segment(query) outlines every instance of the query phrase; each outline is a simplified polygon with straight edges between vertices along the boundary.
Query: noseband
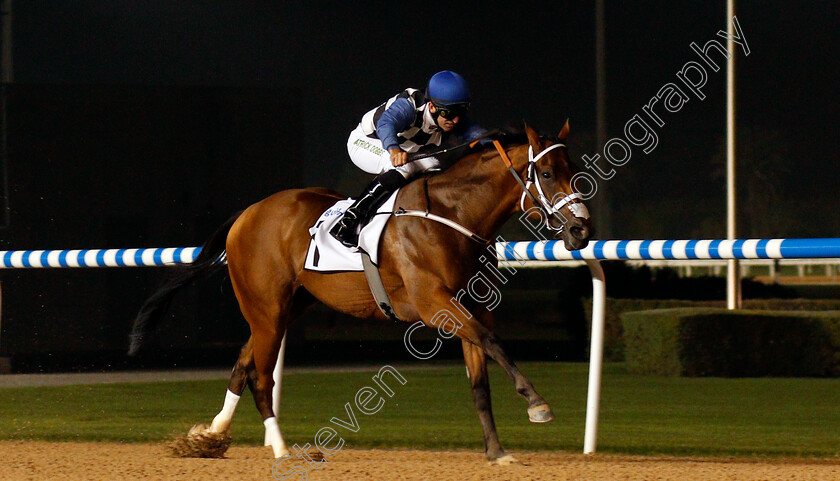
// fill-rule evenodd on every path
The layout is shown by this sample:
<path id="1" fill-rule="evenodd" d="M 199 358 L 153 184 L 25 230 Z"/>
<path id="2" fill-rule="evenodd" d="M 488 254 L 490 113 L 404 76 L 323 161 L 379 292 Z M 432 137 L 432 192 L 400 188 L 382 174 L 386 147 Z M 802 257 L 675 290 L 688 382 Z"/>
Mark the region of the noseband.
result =
<path id="1" fill-rule="evenodd" d="M 554 204 L 545 194 L 541 186 L 541 182 L 536 177 L 536 162 L 553 149 L 567 146 L 561 143 L 553 144 L 534 157 L 533 152 L 533 147 L 529 145 L 528 156 L 529 163 L 526 173 L 526 179 L 527 183 L 523 182 L 519 175 L 513 167 L 511 160 L 498 141 L 494 140 L 493 143 L 498 152 L 523 191 L 520 200 L 520 209 L 525 212 L 524 202 L 526 197 L 549 218 L 554 217 L 561 221 L 559 227 L 553 227 L 550 223 L 546 222 L 548 229 L 562 232 L 565 227 L 566 219 L 562 215 L 558 216 L 561 209 L 567 206 L 574 217 L 589 218 L 588 210 L 581 200 L 580 193 L 574 193 L 567 195 Z M 539 197 L 534 196 L 530 189 L 532 185 L 536 186 Z"/>

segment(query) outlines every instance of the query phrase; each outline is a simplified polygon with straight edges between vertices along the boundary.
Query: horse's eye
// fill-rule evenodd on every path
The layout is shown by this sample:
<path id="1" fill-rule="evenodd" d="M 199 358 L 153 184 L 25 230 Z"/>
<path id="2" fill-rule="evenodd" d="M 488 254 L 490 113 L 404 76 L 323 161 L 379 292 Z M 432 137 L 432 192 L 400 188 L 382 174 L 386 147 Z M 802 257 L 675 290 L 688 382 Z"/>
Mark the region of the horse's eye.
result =
<path id="1" fill-rule="evenodd" d="M 545 171 L 541 173 L 541 174 L 543 178 L 547 179 L 551 178 L 551 174 L 549 171 Z"/>

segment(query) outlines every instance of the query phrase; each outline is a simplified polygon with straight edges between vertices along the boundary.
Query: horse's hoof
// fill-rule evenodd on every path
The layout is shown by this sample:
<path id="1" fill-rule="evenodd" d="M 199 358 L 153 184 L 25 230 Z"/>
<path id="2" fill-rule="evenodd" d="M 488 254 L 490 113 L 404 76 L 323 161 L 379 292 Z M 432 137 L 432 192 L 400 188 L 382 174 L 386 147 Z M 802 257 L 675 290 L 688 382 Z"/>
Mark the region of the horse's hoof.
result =
<path id="1" fill-rule="evenodd" d="M 187 436 L 180 437 L 176 439 L 169 444 L 169 449 L 174 456 L 179 457 L 222 458 L 231 444 L 231 437 L 229 432 L 216 433 L 211 431 L 209 427 L 205 425 L 195 425 L 190 430 Z"/>
<path id="2" fill-rule="evenodd" d="M 520 462 L 516 458 L 511 455 L 507 455 L 488 462 L 488 465 L 494 465 L 505 466 L 513 464 L 517 464 Z"/>
<path id="3" fill-rule="evenodd" d="M 527 408 L 528 409 L 529 420 L 534 423 L 545 423 L 553 421 L 555 417 L 553 412 L 548 404 L 541 404 Z"/>
<path id="4" fill-rule="evenodd" d="M 273 447 L 275 446 L 271 446 L 274 457 L 277 459 L 287 456 L 291 456 L 290 452 L 285 447 L 277 448 Z"/>

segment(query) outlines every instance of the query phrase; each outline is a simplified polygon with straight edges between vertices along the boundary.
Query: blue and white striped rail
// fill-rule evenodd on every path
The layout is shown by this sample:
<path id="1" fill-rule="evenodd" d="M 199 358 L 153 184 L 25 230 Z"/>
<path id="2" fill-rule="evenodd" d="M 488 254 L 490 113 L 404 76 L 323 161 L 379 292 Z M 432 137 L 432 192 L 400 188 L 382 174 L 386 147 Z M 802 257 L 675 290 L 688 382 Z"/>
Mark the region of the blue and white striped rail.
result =
<path id="1" fill-rule="evenodd" d="M 546 261 L 569 260 L 645 260 L 658 259 L 669 260 L 692 259 L 791 259 L 840 258 L 840 238 L 818 238 L 814 239 L 749 239 L 727 240 L 610 240 L 592 241 L 587 248 L 579 251 L 567 251 L 562 241 L 525 241 L 496 243 L 497 256 L 500 260 L 513 261 L 519 260 Z M 0 251 L 0 268 L 68 268 L 91 267 L 170 266 L 192 262 L 200 251 L 200 247 L 171 247 L 162 248 Z"/>
<path id="2" fill-rule="evenodd" d="M 99 249 L 61 250 L 0 251 L 0 268 L 54 268 L 109 267 L 154 266 L 164 266 L 191 263 L 200 251 L 200 247 L 175 247 L 171 248 Z"/>
<path id="3" fill-rule="evenodd" d="M 840 258 L 840 238 L 819 238 L 815 239 L 748 239 L 726 240 L 609 240 L 593 241 L 584 249 L 577 251 L 567 251 L 562 241 L 526 241 L 502 243 L 496 243 L 497 257 L 501 260 L 513 261 L 531 260 L 544 261 L 567 260 L 639 260 L 662 259 L 674 260 L 687 259 L 796 259 L 819 258 Z"/>

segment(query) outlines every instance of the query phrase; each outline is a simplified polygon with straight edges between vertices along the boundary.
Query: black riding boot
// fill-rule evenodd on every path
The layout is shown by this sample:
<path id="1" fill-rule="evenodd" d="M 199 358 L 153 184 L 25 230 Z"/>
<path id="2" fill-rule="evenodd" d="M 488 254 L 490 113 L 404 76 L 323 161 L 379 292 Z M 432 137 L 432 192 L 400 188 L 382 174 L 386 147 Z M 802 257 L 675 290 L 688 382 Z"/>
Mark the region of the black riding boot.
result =
<path id="1" fill-rule="evenodd" d="M 347 247 L 353 248 L 358 246 L 359 232 L 382 203 L 390 197 L 394 191 L 406 183 L 406 179 L 397 170 L 391 170 L 377 176 L 365 189 L 359 197 L 345 212 L 343 216 L 335 226 L 331 229 L 330 234 Z"/>

